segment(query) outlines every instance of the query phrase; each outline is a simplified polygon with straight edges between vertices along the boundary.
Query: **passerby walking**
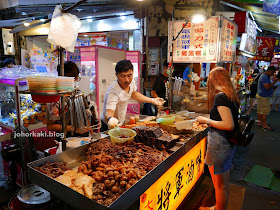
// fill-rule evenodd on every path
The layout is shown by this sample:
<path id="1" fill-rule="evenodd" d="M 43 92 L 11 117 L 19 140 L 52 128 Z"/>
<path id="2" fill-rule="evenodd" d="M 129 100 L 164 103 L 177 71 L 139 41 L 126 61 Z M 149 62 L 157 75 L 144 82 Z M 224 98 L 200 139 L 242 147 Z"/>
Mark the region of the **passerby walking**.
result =
<path id="1" fill-rule="evenodd" d="M 272 109 L 274 104 L 275 106 L 274 111 L 279 111 L 280 97 L 280 73 L 279 71 L 276 77 L 278 80 L 274 86 L 275 88 L 275 90 L 272 96 L 271 101 L 271 107 Z"/>
<path id="2" fill-rule="evenodd" d="M 272 95 L 274 90 L 273 89 L 274 86 L 278 80 L 276 77 L 271 83 L 270 77 L 274 75 L 276 70 L 277 69 L 273 66 L 269 66 L 271 67 L 268 67 L 267 71 L 262 74 L 258 82 L 258 88 L 256 98 L 257 96 L 257 105 L 258 121 L 259 119 L 258 125 L 265 129 L 272 132 L 272 128 L 267 124 L 266 118 L 267 120 L 267 115 L 269 115 L 271 110 L 271 106 L 270 99 Z"/>

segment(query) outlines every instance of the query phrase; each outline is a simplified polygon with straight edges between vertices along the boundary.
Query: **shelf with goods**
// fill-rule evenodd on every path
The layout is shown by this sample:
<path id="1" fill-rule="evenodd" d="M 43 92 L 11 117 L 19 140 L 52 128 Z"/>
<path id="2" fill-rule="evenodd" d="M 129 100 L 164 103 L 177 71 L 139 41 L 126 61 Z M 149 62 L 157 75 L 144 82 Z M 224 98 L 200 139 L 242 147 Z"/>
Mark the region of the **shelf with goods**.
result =
<path id="1" fill-rule="evenodd" d="M 45 127 L 46 119 L 46 113 L 47 105 L 34 102 L 30 94 L 24 92 L 23 90 L 28 88 L 26 78 L 14 79 L 9 78 L 9 79 L 2 78 L 0 82 L 0 99 L 1 103 L 0 108 L 0 125 L 3 129 L 3 133 L 0 137 L 1 142 L 11 139 L 11 134 L 19 124 L 25 125 L 29 130 L 33 130 Z"/>

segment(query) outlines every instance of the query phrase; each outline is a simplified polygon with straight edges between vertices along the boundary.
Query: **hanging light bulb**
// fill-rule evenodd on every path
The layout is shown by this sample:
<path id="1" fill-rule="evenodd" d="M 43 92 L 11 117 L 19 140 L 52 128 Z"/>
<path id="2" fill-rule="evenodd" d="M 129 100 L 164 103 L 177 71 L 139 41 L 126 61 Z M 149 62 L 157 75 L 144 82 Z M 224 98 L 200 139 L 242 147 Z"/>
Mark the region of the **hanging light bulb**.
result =
<path id="1" fill-rule="evenodd" d="M 208 19 L 206 15 L 204 14 L 195 14 L 191 16 L 190 21 L 193 23 L 201 23 L 207 20 Z"/>

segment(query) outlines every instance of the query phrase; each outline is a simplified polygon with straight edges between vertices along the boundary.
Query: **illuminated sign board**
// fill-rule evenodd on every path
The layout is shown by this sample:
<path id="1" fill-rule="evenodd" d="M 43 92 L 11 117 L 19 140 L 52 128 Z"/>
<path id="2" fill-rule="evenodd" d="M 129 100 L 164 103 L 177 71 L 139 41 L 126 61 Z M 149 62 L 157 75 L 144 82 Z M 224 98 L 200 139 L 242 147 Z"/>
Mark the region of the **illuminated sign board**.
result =
<path id="1" fill-rule="evenodd" d="M 231 62 L 235 61 L 236 55 L 236 43 L 238 27 L 236 24 L 222 16 L 214 16 L 203 22 L 198 24 L 190 23 L 190 22 L 185 25 L 185 21 L 184 20 L 169 22 L 168 35 L 168 61 L 170 62 L 172 58 L 174 63 L 206 63 L 227 62 Z M 184 27 L 181 33 L 175 41 L 172 37 L 176 37 L 181 30 L 184 25 Z M 220 20 L 222 20 L 222 26 L 220 29 Z"/>
<path id="2" fill-rule="evenodd" d="M 212 17 L 202 23 L 198 24 L 190 23 L 186 24 L 182 32 L 177 39 L 173 42 L 173 50 L 171 45 L 173 37 L 176 37 L 184 25 L 186 21 L 174 21 L 172 26 L 172 22 L 169 22 L 168 41 L 169 39 L 168 54 L 168 61 L 172 60 L 171 59 L 170 52 L 173 51 L 173 62 L 182 63 L 195 63 L 206 62 L 213 63 L 217 62 L 218 54 L 217 55 L 218 47 L 218 35 L 219 17 Z M 173 30 L 173 32 L 170 31 Z"/>
<path id="3" fill-rule="evenodd" d="M 270 62 L 274 56 L 274 50 L 276 39 L 277 38 L 263 37 L 257 37 L 257 52 L 255 58 L 254 56 L 254 60 L 258 60 Z"/>
<path id="4" fill-rule="evenodd" d="M 159 210 L 176 209 L 188 194 L 203 173 L 204 167 L 204 163 L 206 148 L 206 137 L 198 143 L 188 152 L 181 158 L 167 171 L 148 189 L 141 195 L 140 200 L 140 210 Z"/>
<path id="5" fill-rule="evenodd" d="M 236 57 L 236 46 L 237 40 L 238 26 L 234 23 L 223 17 L 221 36 L 221 45 L 220 58 L 220 62 L 230 62 L 235 61 Z"/>

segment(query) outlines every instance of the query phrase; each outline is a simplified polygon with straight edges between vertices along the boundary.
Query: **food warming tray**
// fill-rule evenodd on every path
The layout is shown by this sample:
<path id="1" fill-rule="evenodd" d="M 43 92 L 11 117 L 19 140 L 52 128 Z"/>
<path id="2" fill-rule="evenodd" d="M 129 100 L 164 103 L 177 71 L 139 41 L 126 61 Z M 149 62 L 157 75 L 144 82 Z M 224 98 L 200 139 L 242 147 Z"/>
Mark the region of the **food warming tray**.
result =
<path id="1" fill-rule="evenodd" d="M 63 152 L 62 153 L 43 158 L 27 164 L 28 166 L 28 170 L 29 180 L 33 183 L 38 185 L 45 189 L 69 205 L 75 208 L 82 209 L 93 209 L 97 210 L 110 209 L 127 209 L 154 183 L 180 158 L 196 145 L 201 139 L 205 137 L 208 129 L 197 133 L 188 141 L 184 144 L 177 144 L 178 149 L 173 153 L 166 159 L 158 165 L 130 188 L 109 206 L 105 206 L 100 204 L 95 201 L 90 199 L 42 173 L 33 168 L 41 166 L 48 161 L 51 162 L 66 162 L 69 168 L 74 168 L 79 166 L 81 162 L 86 160 L 85 154 L 88 148 L 92 143 L 84 145 L 80 147 Z"/>

